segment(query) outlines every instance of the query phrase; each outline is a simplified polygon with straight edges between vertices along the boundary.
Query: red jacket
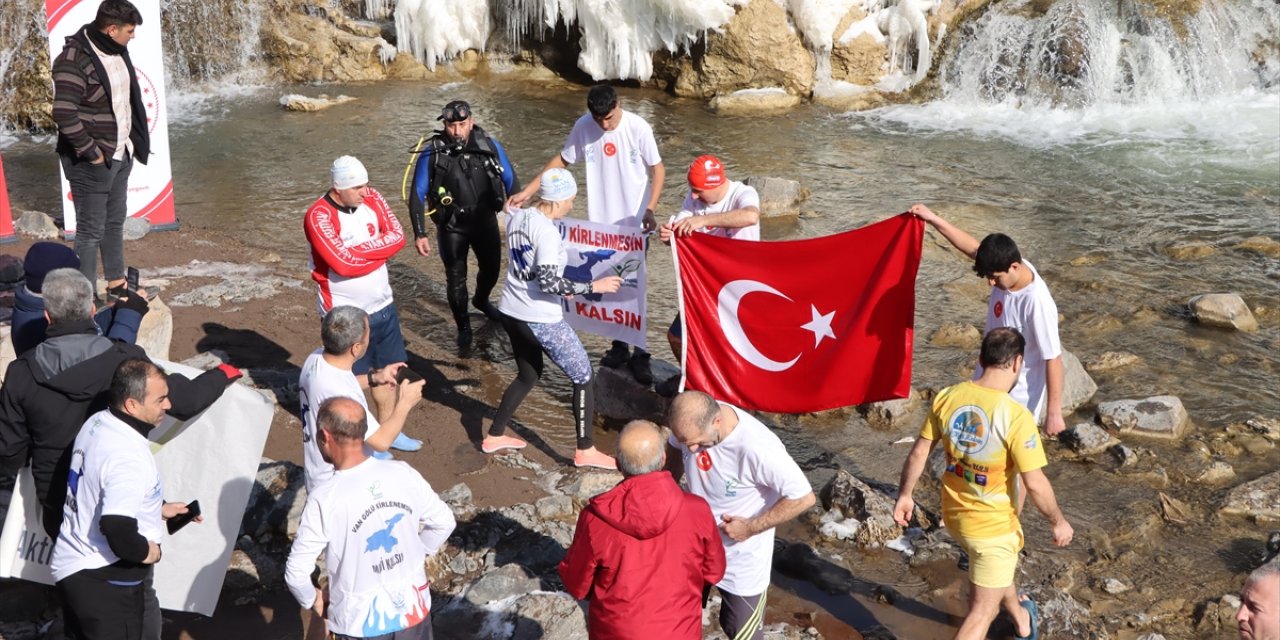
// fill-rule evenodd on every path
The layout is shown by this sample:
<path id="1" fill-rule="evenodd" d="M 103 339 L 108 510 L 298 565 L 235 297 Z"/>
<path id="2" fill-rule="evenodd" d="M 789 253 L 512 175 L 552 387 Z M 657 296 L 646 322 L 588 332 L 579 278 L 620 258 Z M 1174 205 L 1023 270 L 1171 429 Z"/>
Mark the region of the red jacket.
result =
<path id="1" fill-rule="evenodd" d="M 580 515 L 573 542 L 558 570 L 568 592 L 578 599 L 589 599 L 589 632 L 592 639 L 701 639 L 701 597 L 704 585 L 718 582 L 725 572 L 725 555 L 717 525 L 705 499 L 682 491 L 668 472 L 660 471 L 625 479 L 613 489 L 593 499 Z"/>

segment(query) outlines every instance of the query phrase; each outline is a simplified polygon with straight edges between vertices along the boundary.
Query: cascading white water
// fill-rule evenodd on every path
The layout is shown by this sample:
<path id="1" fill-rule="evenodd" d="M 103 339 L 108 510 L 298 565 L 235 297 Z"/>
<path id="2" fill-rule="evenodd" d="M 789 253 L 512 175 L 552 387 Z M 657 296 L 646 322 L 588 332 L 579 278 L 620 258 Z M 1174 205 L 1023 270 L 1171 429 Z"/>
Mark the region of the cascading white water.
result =
<path id="1" fill-rule="evenodd" d="M 1280 17 L 1272 0 L 1205 0 L 1199 12 L 1181 17 L 1165 17 L 1147 0 L 1062 0 L 1049 4 L 1036 0 L 1011 0 L 997 4 L 953 34 L 953 43 L 937 63 L 942 98 L 928 104 L 885 107 L 864 113 L 871 121 L 928 130 L 965 131 L 1008 138 L 1030 146 L 1051 146 L 1081 142 L 1117 146 L 1139 141 L 1174 165 L 1207 160 L 1245 167 L 1280 163 Z"/>
<path id="2" fill-rule="evenodd" d="M 261 26 L 269 8 L 267 0 L 165 0 L 161 6 L 166 60 L 166 82 L 170 106 L 174 114 L 183 119 L 197 117 L 211 96 L 232 91 L 250 90 L 264 81 L 268 73 L 261 52 Z"/>

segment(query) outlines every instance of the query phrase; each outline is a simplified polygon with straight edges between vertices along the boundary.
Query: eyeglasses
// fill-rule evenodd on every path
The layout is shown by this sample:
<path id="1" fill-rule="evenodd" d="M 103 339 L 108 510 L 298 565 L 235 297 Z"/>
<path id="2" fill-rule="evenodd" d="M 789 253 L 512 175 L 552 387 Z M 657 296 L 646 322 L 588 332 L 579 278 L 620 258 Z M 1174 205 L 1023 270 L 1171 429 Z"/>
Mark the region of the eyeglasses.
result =
<path id="1" fill-rule="evenodd" d="M 451 105 L 445 107 L 442 112 L 443 120 L 448 123 L 466 120 L 471 117 L 471 112 L 468 106 L 464 105 L 453 106 Z"/>

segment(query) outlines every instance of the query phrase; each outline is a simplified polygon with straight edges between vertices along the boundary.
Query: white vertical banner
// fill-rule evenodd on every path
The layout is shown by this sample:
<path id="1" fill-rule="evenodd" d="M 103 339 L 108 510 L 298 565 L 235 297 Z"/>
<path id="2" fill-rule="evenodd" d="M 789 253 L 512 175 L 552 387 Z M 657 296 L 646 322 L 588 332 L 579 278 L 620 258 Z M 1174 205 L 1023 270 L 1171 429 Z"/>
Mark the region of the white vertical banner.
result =
<path id="1" fill-rule="evenodd" d="M 154 584 L 161 608 L 213 615 L 256 477 L 275 407 L 259 393 L 243 385 L 232 384 L 212 406 L 191 420 L 183 423 L 170 417 L 149 435 L 166 501 L 189 502 L 199 500 L 204 523 L 191 523 L 162 542 L 164 557 L 155 567 Z M 50 569 L 53 543 L 44 532 L 29 466 L 21 471 L 8 513 L 0 533 L 0 578 L 11 577 L 53 585 Z M 167 372 L 193 377 L 203 373 L 188 366 L 155 360 Z"/>
<path id="2" fill-rule="evenodd" d="M 130 176 L 127 195 L 127 210 L 129 217 L 146 217 L 154 229 L 177 229 L 168 131 L 164 63 L 161 36 L 161 17 L 160 0 L 133 0 L 141 15 L 144 24 L 137 26 L 135 39 L 128 44 L 129 55 L 134 67 L 146 112 L 150 138 L 150 155 L 146 164 L 135 162 Z M 52 62 L 65 47 L 66 39 L 94 20 L 101 0 L 45 0 L 50 56 Z M 74 207 L 69 183 L 64 172 L 60 178 L 66 236 L 73 236 L 76 228 Z"/>
<path id="3" fill-rule="evenodd" d="M 621 290 L 612 294 L 590 294 L 562 300 L 566 320 L 574 329 L 621 341 L 647 350 L 645 235 L 640 227 L 622 227 L 572 218 L 563 218 L 555 222 L 565 243 L 568 255 L 564 276 L 573 281 L 585 282 L 611 275 L 621 276 L 624 280 Z"/>

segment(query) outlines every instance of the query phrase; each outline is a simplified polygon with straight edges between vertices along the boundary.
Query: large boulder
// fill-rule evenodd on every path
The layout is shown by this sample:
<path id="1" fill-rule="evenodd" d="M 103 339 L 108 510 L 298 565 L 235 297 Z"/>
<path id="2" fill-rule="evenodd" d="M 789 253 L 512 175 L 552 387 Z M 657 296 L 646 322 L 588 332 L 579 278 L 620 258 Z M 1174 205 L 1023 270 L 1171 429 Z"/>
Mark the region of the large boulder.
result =
<path id="1" fill-rule="evenodd" d="M 269 535 L 291 538 L 296 534 L 307 495 L 303 467 L 288 461 L 275 461 L 264 457 L 261 461 L 241 525 L 241 535 L 248 535 L 256 538 Z"/>
<path id="2" fill-rule="evenodd" d="M 528 593 L 540 589 L 540 580 L 519 564 L 508 564 L 485 574 L 468 588 L 464 595 L 465 599 L 475 605 L 481 606 L 493 602 Z"/>
<path id="3" fill-rule="evenodd" d="M 798 216 L 799 212 L 799 206 L 810 194 L 796 181 L 782 178 L 763 176 L 750 176 L 743 183 L 756 189 L 760 198 L 761 217 L 765 218 Z"/>
<path id="4" fill-rule="evenodd" d="M 1120 440 L 1105 429 L 1093 423 L 1080 423 L 1069 428 L 1062 433 L 1060 437 L 1073 451 L 1083 455 L 1089 455 L 1106 450 L 1115 445 L 1120 444 Z"/>
<path id="5" fill-rule="evenodd" d="M 1103 402 L 1098 405 L 1097 413 L 1101 423 L 1110 428 L 1125 433 L 1173 439 L 1181 437 L 1189 425 L 1188 415 L 1180 400 L 1173 396 L 1157 396 L 1144 399 L 1129 399 Z"/>
<path id="6" fill-rule="evenodd" d="M 923 421 L 919 414 L 923 406 L 919 392 L 912 389 L 908 397 L 876 402 L 858 406 L 857 411 L 864 416 L 870 426 L 878 429 L 891 431 L 906 426 L 919 426 Z"/>
<path id="7" fill-rule="evenodd" d="M 679 96 L 705 98 L 742 89 L 781 87 L 789 93 L 798 96 L 808 96 L 813 86 L 815 63 L 813 55 L 805 46 L 800 37 L 790 26 L 786 12 L 773 0 L 751 0 L 718 32 L 707 33 L 705 53 L 673 60 L 675 79 L 672 89 Z"/>
<path id="8" fill-rule="evenodd" d="M 841 468 L 821 493 L 821 504 L 826 510 L 839 512 L 843 521 L 854 520 L 858 523 L 854 541 L 863 547 L 879 547 L 902 536 L 904 530 L 894 522 L 893 511 L 896 498 L 889 487 L 875 488 Z M 928 526 L 929 520 L 923 512 L 917 509 L 916 516 L 922 526 Z"/>
<path id="9" fill-rule="evenodd" d="M 950 347 L 965 350 L 975 350 L 980 346 L 982 339 L 982 333 L 978 328 L 970 324 L 950 323 L 945 323 L 934 332 L 930 339 L 931 344 L 942 347 Z"/>
<path id="10" fill-rule="evenodd" d="M 577 601 L 566 592 L 532 593 L 524 596 L 515 602 L 513 610 L 516 617 L 511 640 L 588 640 L 585 616 Z"/>
<path id="11" fill-rule="evenodd" d="M 375 25 L 354 21 L 324 0 L 276 0 L 274 10 L 266 12 L 261 31 L 262 52 L 278 76 L 291 82 L 357 81 L 380 80 L 387 77 L 387 63 L 395 57 L 395 48 L 381 37 L 381 30 Z"/>
<path id="12" fill-rule="evenodd" d="M 1255 520 L 1275 522 L 1280 521 L 1280 471 L 1276 471 L 1240 485 L 1231 490 L 1223 501 L 1220 512 L 1224 514 L 1243 516 Z"/>
<path id="13" fill-rule="evenodd" d="M 136 344 L 142 347 L 151 358 L 169 360 L 174 324 L 173 316 L 169 307 L 158 296 L 149 301 L 149 310 L 142 320 L 139 327 Z"/>
<path id="14" fill-rule="evenodd" d="M 635 381 L 627 368 L 597 367 L 595 381 L 595 411 L 600 415 L 619 420 L 646 419 L 661 424 L 670 401 L 660 396 L 649 386 L 641 385 Z M 678 367 L 654 357 L 651 361 L 651 369 L 655 381 L 661 381 L 679 373 Z"/>
<path id="15" fill-rule="evenodd" d="M 354 97 L 343 95 L 331 98 L 323 93 L 315 98 L 298 94 L 286 94 L 279 99 L 280 104 L 286 111 L 307 112 L 315 112 L 324 110 L 333 106 L 356 100 Z"/>
<path id="16" fill-rule="evenodd" d="M 1215 293 L 1195 296 L 1188 301 L 1188 306 L 1197 322 L 1203 325 L 1252 332 L 1258 330 L 1258 323 L 1248 306 L 1237 293 Z"/>
<path id="17" fill-rule="evenodd" d="M 1064 382 L 1062 404 L 1063 415 L 1068 415 L 1087 402 L 1093 397 L 1097 390 L 1097 385 L 1082 365 L 1080 361 L 1073 353 L 1063 350 L 1062 359 L 1064 375 Z"/>
<path id="18" fill-rule="evenodd" d="M 801 98 L 778 87 L 773 88 L 743 89 L 726 94 L 718 95 L 711 100 L 709 106 L 714 112 L 720 115 L 745 116 L 761 116 L 787 112 L 801 103 Z"/>
<path id="19" fill-rule="evenodd" d="M 45 213 L 34 211 L 26 211 L 14 223 L 15 231 L 23 236 L 36 239 L 46 240 L 58 238 L 61 233 L 54 219 Z"/>

